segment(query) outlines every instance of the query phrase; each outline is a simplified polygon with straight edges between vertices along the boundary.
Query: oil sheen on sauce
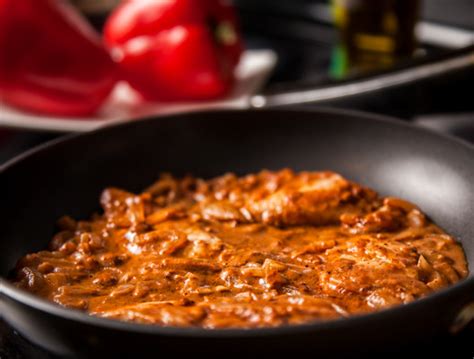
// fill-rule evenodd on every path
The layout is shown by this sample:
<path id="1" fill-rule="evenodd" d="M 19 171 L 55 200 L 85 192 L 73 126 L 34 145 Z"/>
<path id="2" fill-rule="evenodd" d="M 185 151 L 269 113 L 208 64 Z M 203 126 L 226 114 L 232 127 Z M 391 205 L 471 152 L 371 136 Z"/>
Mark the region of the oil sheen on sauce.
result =
<path id="1" fill-rule="evenodd" d="M 61 230 L 54 236 L 47 250 L 27 255 L 18 262 L 14 280 L 16 285 L 65 307 L 79 309 L 96 316 L 166 326 L 193 326 L 211 328 L 279 326 L 360 314 L 410 302 L 467 277 L 467 265 L 461 245 L 429 220 L 415 205 L 397 198 L 382 198 L 372 190 L 352 182 L 333 172 L 296 172 L 287 169 L 275 172 L 266 171 L 241 177 L 230 173 L 207 181 L 189 176 L 179 179 L 167 174 L 139 195 L 115 188 L 105 189 L 101 197 L 103 212 L 86 221 L 76 221 L 69 217 L 62 217 L 57 224 Z"/>

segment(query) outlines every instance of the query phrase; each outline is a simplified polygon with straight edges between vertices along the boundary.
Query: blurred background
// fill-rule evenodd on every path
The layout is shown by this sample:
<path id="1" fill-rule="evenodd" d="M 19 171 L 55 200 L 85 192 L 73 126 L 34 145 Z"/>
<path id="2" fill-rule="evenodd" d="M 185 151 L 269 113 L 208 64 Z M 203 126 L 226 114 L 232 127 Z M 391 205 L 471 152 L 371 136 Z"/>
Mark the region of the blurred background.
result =
<path id="1" fill-rule="evenodd" d="M 278 54 L 278 64 L 263 91 L 269 93 L 291 91 L 319 87 L 359 79 L 363 77 L 452 55 L 458 50 L 468 48 L 474 44 L 474 2 L 470 0 L 317 0 L 234 0 L 240 17 L 246 48 L 271 48 Z M 355 108 L 392 115 L 408 119 L 424 115 L 472 111 L 472 97 L 467 89 L 473 78 L 473 60 L 470 64 L 457 73 L 451 73 L 445 78 L 431 78 L 426 81 L 386 91 L 374 101 L 373 94 L 348 98 L 343 97 L 332 101 L 325 101 L 324 104 Z M 97 29 L 101 29 L 108 12 L 119 0 L 75 0 L 76 4 L 87 14 Z M 357 36 L 366 33 L 375 35 L 364 44 L 357 43 Z M 383 41 L 394 42 L 388 45 Z"/>
<path id="2" fill-rule="evenodd" d="M 460 136 L 468 140 L 474 141 L 474 104 L 472 92 L 472 85 L 474 78 L 474 0 L 332 0 L 235 0 L 246 49 L 273 49 L 277 55 L 277 64 L 268 80 L 260 91 L 268 103 L 286 101 L 280 94 L 296 94 L 296 98 L 304 98 L 305 106 L 335 106 L 379 113 L 398 117 L 425 126 Z M 4 126 L 0 131 L 0 163 L 6 160 L 15 154 L 43 141 L 56 137 L 59 133 L 46 130 L 33 132 L 20 128 L 7 130 Z M 107 17 L 117 4 L 119 0 L 72 0 L 73 4 L 86 16 L 96 29 L 100 31 Z M 375 78 L 377 91 L 372 90 L 365 93 L 356 87 L 355 94 L 347 94 L 348 87 L 343 85 L 358 85 Z M 423 76 L 418 80 L 413 80 L 417 67 L 441 62 L 441 67 L 422 69 Z M 396 77 L 399 70 L 415 68 L 415 72 Z M 325 91 L 307 95 L 307 91 L 329 88 L 330 97 Z M 395 78 L 384 78 L 384 74 L 395 74 Z M 263 99 L 257 96 L 255 104 Z M 297 95 L 303 91 L 307 97 Z"/>

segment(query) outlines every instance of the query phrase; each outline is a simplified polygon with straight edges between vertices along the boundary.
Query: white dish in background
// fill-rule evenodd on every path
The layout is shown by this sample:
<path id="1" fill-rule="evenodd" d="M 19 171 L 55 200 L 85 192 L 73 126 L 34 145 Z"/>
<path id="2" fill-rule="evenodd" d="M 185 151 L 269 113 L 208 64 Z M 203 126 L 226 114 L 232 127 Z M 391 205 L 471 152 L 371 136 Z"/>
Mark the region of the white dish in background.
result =
<path id="1" fill-rule="evenodd" d="M 86 118 L 68 117 L 56 117 L 40 115 L 19 110 L 0 102 L 0 127 L 5 127 L 43 131 L 66 132 L 84 132 L 119 121 L 126 121 L 148 116 L 186 112 L 209 109 L 241 109 L 249 107 L 250 96 L 259 90 L 263 85 L 276 64 L 276 54 L 271 50 L 246 50 L 243 55 L 241 61 L 236 70 L 237 81 L 235 87 L 227 98 L 215 101 L 203 102 L 169 103 L 152 103 L 140 101 L 136 93 L 125 83 L 119 83 L 102 109 L 94 116 Z"/>

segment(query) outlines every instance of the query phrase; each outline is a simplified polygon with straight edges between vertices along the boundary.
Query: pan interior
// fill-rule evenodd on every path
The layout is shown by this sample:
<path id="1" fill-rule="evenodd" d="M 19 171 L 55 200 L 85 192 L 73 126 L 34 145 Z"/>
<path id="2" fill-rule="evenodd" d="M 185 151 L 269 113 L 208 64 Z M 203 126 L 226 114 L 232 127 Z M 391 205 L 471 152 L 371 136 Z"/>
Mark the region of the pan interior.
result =
<path id="1" fill-rule="evenodd" d="M 295 170 L 332 170 L 377 190 L 384 195 L 392 195 L 407 199 L 417 204 L 437 223 L 462 242 L 472 271 L 474 260 L 474 185 L 474 148 L 457 141 L 400 123 L 372 116 L 330 110 L 308 111 L 287 110 L 269 111 L 221 111 L 174 116 L 140 121 L 107 128 L 44 147 L 25 158 L 5 166 L 0 173 L 2 233 L 0 244 L 0 272 L 5 277 L 18 259 L 26 253 L 42 249 L 46 246 L 55 230 L 55 222 L 61 215 L 68 214 L 76 218 L 87 218 L 96 209 L 101 190 L 108 186 L 118 186 L 134 191 L 139 191 L 155 180 L 160 172 L 166 171 L 178 175 L 191 173 L 197 176 L 210 177 L 231 171 L 240 174 L 258 171 L 265 168 L 274 170 L 289 167 Z"/>

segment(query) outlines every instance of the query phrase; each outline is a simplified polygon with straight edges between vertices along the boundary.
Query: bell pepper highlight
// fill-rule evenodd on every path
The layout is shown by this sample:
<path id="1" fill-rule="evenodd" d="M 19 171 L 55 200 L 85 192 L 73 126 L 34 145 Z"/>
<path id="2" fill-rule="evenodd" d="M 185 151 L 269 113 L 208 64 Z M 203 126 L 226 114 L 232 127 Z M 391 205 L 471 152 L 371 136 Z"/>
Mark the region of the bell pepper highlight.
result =
<path id="1" fill-rule="evenodd" d="M 231 88 L 234 81 L 234 73 L 243 49 L 234 8 L 224 2 L 216 0 L 129 0 L 122 3 L 109 18 L 105 26 L 104 34 L 105 40 L 120 68 L 122 77 L 147 100 L 168 101 L 212 99 L 227 94 Z"/>

